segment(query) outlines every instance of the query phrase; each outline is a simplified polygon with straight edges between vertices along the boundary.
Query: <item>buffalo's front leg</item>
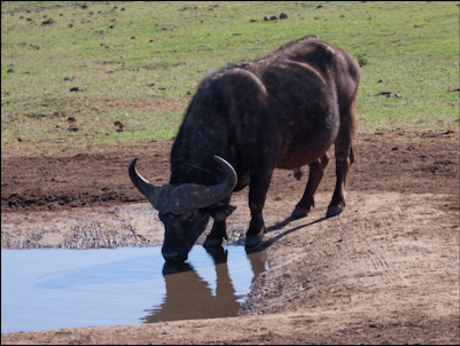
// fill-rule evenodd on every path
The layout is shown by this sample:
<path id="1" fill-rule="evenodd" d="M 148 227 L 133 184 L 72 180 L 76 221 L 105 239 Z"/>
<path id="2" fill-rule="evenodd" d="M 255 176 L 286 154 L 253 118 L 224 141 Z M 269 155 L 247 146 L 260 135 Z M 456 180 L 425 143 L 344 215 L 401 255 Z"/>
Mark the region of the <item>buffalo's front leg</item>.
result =
<path id="1" fill-rule="evenodd" d="M 325 173 L 327 167 L 329 163 L 330 159 L 326 152 L 322 157 L 310 165 L 310 170 L 308 182 L 302 198 L 291 215 L 294 218 L 298 218 L 305 217 L 312 207 L 314 207 L 314 196 Z"/>
<path id="2" fill-rule="evenodd" d="M 249 204 L 252 218 L 247 232 L 245 244 L 246 247 L 253 247 L 258 246 L 261 242 L 265 231 L 265 227 L 262 212 L 273 171 L 273 167 L 268 168 L 262 168 L 255 171 L 251 172 L 250 179 Z"/>
<path id="3" fill-rule="evenodd" d="M 220 247 L 223 241 L 223 239 L 227 239 L 226 230 L 226 220 L 224 215 L 219 218 L 214 220 L 213 226 L 205 241 L 203 245 L 206 249 L 210 249 L 216 247 Z M 231 196 L 229 196 L 222 201 L 223 204 L 227 206 L 231 208 L 233 207 L 228 206 L 230 202 Z M 214 217 L 217 215 L 211 215 Z"/>
<path id="4" fill-rule="evenodd" d="M 221 246 L 223 239 L 227 239 L 226 230 L 226 220 L 222 220 L 224 221 L 214 221 L 214 223 L 210 233 L 208 235 L 203 245 L 204 247 L 208 249 Z"/>
<path id="5" fill-rule="evenodd" d="M 353 135 L 356 127 L 356 118 L 355 99 L 347 110 L 341 112 L 341 124 L 338 135 L 334 144 L 335 145 L 336 167 L 336 185 L 334 193 L 326 215 L 326 217 L 331 217 L 339 214 L 345 209 L 345 191 L 347 180 L 349 170 L 355 159 L 352 144 Z"/>

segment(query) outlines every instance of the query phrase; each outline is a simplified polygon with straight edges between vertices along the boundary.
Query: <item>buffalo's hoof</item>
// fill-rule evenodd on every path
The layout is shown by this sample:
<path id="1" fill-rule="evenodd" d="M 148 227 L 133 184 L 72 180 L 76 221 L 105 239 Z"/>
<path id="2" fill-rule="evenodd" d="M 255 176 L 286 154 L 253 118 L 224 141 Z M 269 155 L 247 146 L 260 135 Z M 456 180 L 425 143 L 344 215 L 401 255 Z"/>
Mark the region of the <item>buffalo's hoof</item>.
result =
<path id="1" fill-rule="evenodd" d="M 327 218 L 332 217 L 338 215 L 342 212 L 344 208 L 339 207 L 335 206 L 337 207 L 330 207 L 327 212 L 326 215 Z"/>
<path id="2" fill-rule="evenodd" d="M 260 235 L 256 235 L 254 236 L 247 236 L 245 240 L 245 247 L 255 247 L 259 245 L 262 241 L 262 236 Z"/>
<path id="3" fill-rule="evenodd" d="M 296 219 L 306 217 L 309 210 L 301 207 L 296 207 L 294 211 L 292 212 L 291 217 Z"/>

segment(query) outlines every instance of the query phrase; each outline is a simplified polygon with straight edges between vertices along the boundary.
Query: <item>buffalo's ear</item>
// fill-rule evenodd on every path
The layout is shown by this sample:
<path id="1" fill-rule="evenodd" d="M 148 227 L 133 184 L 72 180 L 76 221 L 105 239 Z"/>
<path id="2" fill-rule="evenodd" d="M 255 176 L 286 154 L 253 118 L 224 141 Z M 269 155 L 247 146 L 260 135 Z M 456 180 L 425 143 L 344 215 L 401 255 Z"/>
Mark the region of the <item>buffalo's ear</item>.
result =
<path id="1" fill-rule="evenodd" d="M 222 221 L 226 219 L 236 208 L 237 207 L 226 204 L 220 203 L 216 205 L 208 208 L 207 210 L 214 219 L 216 221 Z"/>

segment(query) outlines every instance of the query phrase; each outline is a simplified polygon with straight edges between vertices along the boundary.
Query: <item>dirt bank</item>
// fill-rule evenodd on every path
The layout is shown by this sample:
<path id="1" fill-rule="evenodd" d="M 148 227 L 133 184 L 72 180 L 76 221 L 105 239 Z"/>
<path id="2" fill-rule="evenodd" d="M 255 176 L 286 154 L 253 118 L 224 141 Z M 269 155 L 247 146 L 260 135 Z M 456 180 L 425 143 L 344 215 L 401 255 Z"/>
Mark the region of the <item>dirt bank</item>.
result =
<path id="1" fill-rule="evenodd" d="M 67 344 L 90 343 L 104 344 L 255 343 L 352 343 L 379 344 L 394 343 L 459 344 L 459 135 L 428 137 L 418 133 L 393 133 L 358 136 L 356 143 L 357 161 L 350 172 L 346 211 L 339 216 L 326 220 L 324 216 L 335 184 L 335 166 L 331 164 L 319 190 L 315 209 L 304 219 L 290 220 L 288 216 L 302 195 L 307 175 L 299 182 L 287 171 L 275 171 L 264 211 L 267 228 L 265 243 L 270 270 L 259 277 L 242 311 L 243 316 L 235 318 L 182 321 L 130 326 L 73 328 L 48 331 L 2 334 L 2 344 L 31 343 Z M 161 242 L 163 230 L 156 214 L 134 188 L 127 175 L 127 166 L 133 157 L 139 157 L 139 170 L 154 183 L 162 184 L 168 181 L 170 144 L 151 143 L 149 147 L 108 149 L 95 153 L 64 152 L 60 157 L 28 156 L 17 150 L 2 151 L 2 248 L 66 247 L 79 248 L 152 244 Z M 239 241 L 248 225 L 247 189 L 234 195 L 232 203 L 238 207 L 228 220 L 230 241 Z M 99 243 L 89 241 L 91 232 L 100 232 Z"/>

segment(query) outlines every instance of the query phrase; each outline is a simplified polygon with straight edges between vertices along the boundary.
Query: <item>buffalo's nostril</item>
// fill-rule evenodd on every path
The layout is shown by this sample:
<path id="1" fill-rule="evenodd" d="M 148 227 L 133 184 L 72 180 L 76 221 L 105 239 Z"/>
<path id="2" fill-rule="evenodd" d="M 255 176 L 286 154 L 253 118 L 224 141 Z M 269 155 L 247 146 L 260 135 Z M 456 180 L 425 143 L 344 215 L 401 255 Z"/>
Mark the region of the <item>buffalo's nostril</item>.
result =
<path id="1" fill-rule="evenodd" d="M 179 262 L 180 260 L 180 256 L 178 252 L 174 251 L 166 251 L 168 252 L 163 252 L 163 257 L 164 257 L 166 261 L 171 262 Z"/>

